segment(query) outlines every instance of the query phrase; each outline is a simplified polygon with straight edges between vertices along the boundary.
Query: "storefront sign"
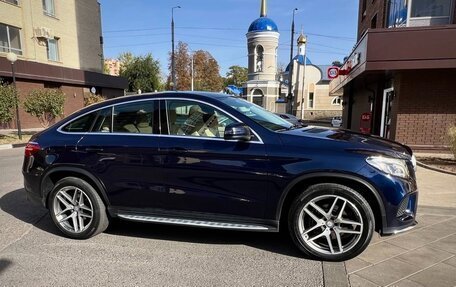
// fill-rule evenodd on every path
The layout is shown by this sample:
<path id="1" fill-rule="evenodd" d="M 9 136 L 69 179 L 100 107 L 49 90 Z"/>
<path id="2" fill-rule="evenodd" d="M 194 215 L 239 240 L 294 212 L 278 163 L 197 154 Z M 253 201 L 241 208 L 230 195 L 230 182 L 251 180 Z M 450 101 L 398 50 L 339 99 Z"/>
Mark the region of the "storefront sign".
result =
<path id="1" fill-rule="evenodd" d="M 329 67 L 327 71 L 327 75 L 329 79 L 334 79 L 338 77 L 339 75 L 339 69 L 340 71 L 339 67 L 333 66 L 331 67 Z"/>

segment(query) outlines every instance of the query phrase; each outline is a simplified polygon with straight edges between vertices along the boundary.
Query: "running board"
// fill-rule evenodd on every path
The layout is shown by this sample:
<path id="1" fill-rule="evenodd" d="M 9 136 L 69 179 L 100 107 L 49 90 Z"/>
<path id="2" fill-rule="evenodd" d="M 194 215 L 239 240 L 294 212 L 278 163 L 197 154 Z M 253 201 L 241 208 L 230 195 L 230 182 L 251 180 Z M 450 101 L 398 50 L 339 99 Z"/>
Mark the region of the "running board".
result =
<path id="1" fill-rule="evenodd" d="M 153 216 L 140 215 L 126 214 L 118 214 L 117 216 L 122 219 L 141 222 L 148 222 L 157 223 L 178 225 L 191 226 L 211 228 L 221 229 L 238 230 L 263 231 L 275 231 L 275 228 L 261 225 L 249 224 L 233 223 L 212 221 L 202 220 L 182 219 L 178 218 L 172 218 Z"/>

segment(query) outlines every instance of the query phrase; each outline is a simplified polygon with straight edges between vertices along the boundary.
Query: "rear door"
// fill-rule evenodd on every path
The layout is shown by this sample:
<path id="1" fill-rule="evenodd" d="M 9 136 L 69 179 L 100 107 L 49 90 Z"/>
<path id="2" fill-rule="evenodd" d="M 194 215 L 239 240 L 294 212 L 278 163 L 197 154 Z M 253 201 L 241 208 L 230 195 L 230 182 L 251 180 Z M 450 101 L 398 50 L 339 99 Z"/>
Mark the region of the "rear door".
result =
<path id="1" fill-rule="evenodd" d="M 158 153 L 159 145 L 159 101 L 150 99 L 119 104 L 99 110 L 91 131 L 83 136 L 77 146 L 78 154 L 81 162 L 87 170 L 98 177 L 106 188 L 108 197 L 112 206 L 136 209 L 155 208 L 162 207 L 164 201 L 163 174 L 161 168 L 161 160 Z"/>
<path id="2" fill-rule="evenodd" d="M 266 155 L 265 146 L 259 138 L 255 137 L 249 142 L 225 141 L 223 137 L 225 127 L 231 123 L 238 122 L 234 117 L 210 104 L 199 101 L 180 99 L 168 99 L 162 106 L 162 114 L 166 116 L 165 123 L 162 127 L 162 137 L 160 143 L 160 152 L 164 157 L 165 182 L 168 195 L 166 199 L 166 207 L 173 210 L 188 212 L 198 212 L 255 218 L 262 218 L 271 184 L 268 178 L 267 168 L 268 162 Z"/>

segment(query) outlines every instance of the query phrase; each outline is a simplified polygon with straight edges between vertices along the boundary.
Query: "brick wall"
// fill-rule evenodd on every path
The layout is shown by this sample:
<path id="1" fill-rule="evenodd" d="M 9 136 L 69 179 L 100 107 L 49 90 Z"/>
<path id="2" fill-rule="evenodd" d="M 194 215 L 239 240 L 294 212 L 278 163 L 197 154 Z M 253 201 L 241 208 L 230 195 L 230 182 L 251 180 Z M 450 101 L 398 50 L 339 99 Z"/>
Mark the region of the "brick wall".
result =
<path id="1" fill-rule="evenodd" d="M 377 17 L 376 28 L 381 28 L 385 27 L 385 16 L 387 12 L 387 0 L 359 0 L 358 29 L 358 41 L 366 30 L 371 27 L 371 21 L 377 13 Z M 366 3 L 366 13 L 363 17 L 363 1 L 367 2 Z"/>
<path id="2" fill-rule="evenodd" d="M 64 113 L 66 117 L 73 112 L 83 107 L 83 88 L 75 86 L 62 86 L 61 88 L 66 95 L 66 99 L 64 109 Z M 22 81 L 18 81 L 17 85 L 20 95 L 20 101 L 23 102 L 28 94 L 35 89 L 40 89 L 44 88 L 44 84 L 41 82 Z M 22 129 L 32 128 L 37 128 L 41 127 L 38 119 L 25 112 L 22 107 L 19 109 L 21 124 Z M 16 128 L 16 123 L 14 119 L 10 124 L 3 127 L 5 128 Z"/>
<path id="3" fill-rule="evenodd" d="M 433 146 L 440 147 L 448 145 L 446 139 L 446 134 L 448 127 L 452 124 L 456 124 L 456 87 L 454 80 L 456 77 L 456 69 L 450 70 L 427 70 L 402 72 L 395 77 L 395 89 L 398 102 L 396 129 L 395 140 L 409 145 L 424 146 Z"/>

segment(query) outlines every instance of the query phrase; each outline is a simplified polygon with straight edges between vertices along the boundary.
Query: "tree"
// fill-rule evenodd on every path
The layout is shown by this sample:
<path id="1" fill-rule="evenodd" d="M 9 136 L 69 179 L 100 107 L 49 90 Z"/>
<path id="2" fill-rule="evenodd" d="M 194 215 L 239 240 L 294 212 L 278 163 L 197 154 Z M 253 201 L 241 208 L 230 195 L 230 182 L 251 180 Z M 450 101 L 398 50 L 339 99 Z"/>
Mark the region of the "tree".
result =
<path id="1" fill-rule="evenodd" d="M 173 85 L 176 85 L 176 90 L 191 90 L 191 57 L 188 50 L 188 46 L 186 43 L 179 41 L 175 53 L 175 69 L 176 83 L 173 83 Z M 171 85 L 172 79 L 172 55 L 170 52 L 169 59 L 169 66 L 168 64 L 169 72 L 169 76 L 167 82 L 167 89 L 172 90 L 173 86 Z"/>
<path id="2" fill-rule="evenodd" d="M 124 53 L 119 56 L 119 60 L 121 61 L 121 65 L 119 73 L 120 77 L 125 77 L 128 81 L 128 92 L 136 92 L 140 90 L 144 92 L 151 92 L 161 89 L 160 76 L 160 66 L 159 61 L 154 59 L 150 53 L 145 56 L 134 57 L 131 53 Z"/>
<path id="3" fill-rule="evenodd" d="M 241 86 L 248 80 L 248 70 L 247 68 L 235 65 L 230 67 L 229 66 L 229 70 L 226 74 L 225 82 L 224 85 L 226 86 L 230 85 Z"/>
<path id="4" fill-rule="evenodd" d="M 1 84 L 0 82 L 0 124 L 4 124 L 10 122 L 14 117 L 14 110 L 13 110 L 18 102 L 17 90 L 15 89 L 13 85 Z"/>
<path id="5" fill-rule="evenodd" d="M 220 74 L 220 69 L 217 62 L 209 52 L 202 50 L 197 50 L 193 55 L 194 85 L 194 89 L 204 91 L 221 91 L 223 87 L 223 80 Z M 192 66 L 192 57 L 189 52 L 188 45 L 179 41 L 175 56 L 176 90 L 191 90 Z M 172 70 L 171 63 L 171 55 L 170 53 L 169 64 L 169 68 L 170 74 L 167 80 L 167 88 L 172 89 L 171 83 L 172 79 L 171 74 Z"/>
<path id="6" fill-rule="evenodd" d="M 194 52 L 194 82 L 195 90 L 206 91 L 220 92 L 223 88 L 223 80 L 220 74 L 220 70 L 219 66 L 217 62 L 209 52 L 201 50 Z"/>
<path id="7" fill-rule="evenodd" d="M 48 127 L 50 123 L 54 121 L 57 116 L 63 116 L 64 112 L 65 94 L 59 89 L 38 89 L 36 90 L 32 90 L 25 100 L 23 105 L 26 112 L 33 116 L 37 117 L 40 123 L 44 127 Z"/>
<path id="8" fill-rule="evenodd" d="M 338 67 L 342 67 L 343 65 L 344 64 L 337 60 L 335 61 L 334 62 L 333 60 L 332 65 Z"/>

